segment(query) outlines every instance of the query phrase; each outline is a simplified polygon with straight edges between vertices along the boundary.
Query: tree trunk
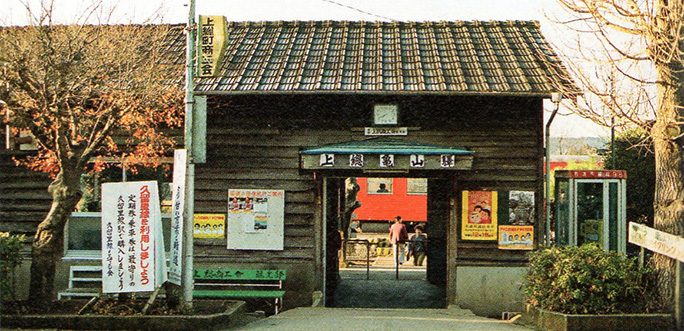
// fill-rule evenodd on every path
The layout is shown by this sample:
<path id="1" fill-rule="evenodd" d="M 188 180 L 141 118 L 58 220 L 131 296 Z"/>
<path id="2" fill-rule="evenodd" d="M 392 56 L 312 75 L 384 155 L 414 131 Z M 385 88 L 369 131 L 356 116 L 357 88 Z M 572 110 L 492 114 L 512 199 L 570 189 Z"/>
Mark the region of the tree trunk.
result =
<path id="1" fill-rule="evenodd" d="M 673 1 L 657 0 L 655 6 L 657 33 L 651 36 L 649 51 L 657 73 L 657 108 L 654 125 L 651 130 L 655 155 L 655 173 L 656 177 L 654 201 L 654 227 L 658 230 L 679 236 L 683 234 L 684 206 L 684 146 L 681 135 L 684 128 L 681 124 L 684 113 L 684 85 L 684 67 L 679 56 L 671 56 L 672 52 L 681 51 L 681 43 L 677 41 L 681 38 L 679 20 L 673 20 L 672 15 L 682 14 L 679 10 L 680 3 Z M 659 289 L 662 304 L 667 311 L 672 311 L 674 299 L 675 261 L 663 255 L 655 254 L 652 263 L 658 271 L 659 279 Z"/>
<path id="2" fill-rule="evenodd" d="M 73 169 L 62 169 L 48 189 L 53 199 L 51 208 L 45 219 L 39 224 L 33 241 L 29 301 L 35 305 L 43 305 L 53 299 L 54 291 L 54 279 L 57 262 L 61 256 L 63 250 L 65 225 L 75 207 L 81 198 L 80 181 L 81 171 Z"/>
<path id="3" fill-rule="evenodd" d="M 343 231 L 345 239 L 350 239 L 350 225 L 352 217 L 353 212 L 361 206 L 361 203 L 357 199 L 357 195 L 360 189 L 360 187 L 356 180 L 357 179 L 353 177 L 346 180 L 345 191 L 345 198 L 344 209 L 342 215 L 341 226 L 341 230 Z"/>
<path id="4" fill-rule="evenodd" d="M 661 231 L 677 235 L 682 235 L 682 219 L 684 219 L 684 186 L 684 177 L 682 169 L 682 150 L 674 142 L 656 138 L 654 142 L 656 166 L 656 178 L 654 204 L 654 227 Z M 667 311 L 672 309 L 674 290 L 674 275 L 675 267 L 674 260 L 664 255 L 656 254 L 651 261 L 658 271 L 661 301 Z"/>

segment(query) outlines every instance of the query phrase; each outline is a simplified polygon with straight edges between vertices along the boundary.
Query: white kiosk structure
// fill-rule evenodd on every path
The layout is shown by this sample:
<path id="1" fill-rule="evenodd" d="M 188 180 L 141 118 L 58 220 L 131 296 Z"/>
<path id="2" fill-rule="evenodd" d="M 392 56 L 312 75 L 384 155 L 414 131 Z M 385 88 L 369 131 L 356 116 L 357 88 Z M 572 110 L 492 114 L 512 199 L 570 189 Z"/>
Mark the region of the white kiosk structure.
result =
<path id="1" fill-rule="evenodd" d="M 596 243 L 607 251 L 614 251 L 624 254 L 626 250 L 626 171 L 622 170 L 555 170 L 555 177 L 556 221 L 555 234 L 556 244 L 578 246 L 588 243 Z"/>

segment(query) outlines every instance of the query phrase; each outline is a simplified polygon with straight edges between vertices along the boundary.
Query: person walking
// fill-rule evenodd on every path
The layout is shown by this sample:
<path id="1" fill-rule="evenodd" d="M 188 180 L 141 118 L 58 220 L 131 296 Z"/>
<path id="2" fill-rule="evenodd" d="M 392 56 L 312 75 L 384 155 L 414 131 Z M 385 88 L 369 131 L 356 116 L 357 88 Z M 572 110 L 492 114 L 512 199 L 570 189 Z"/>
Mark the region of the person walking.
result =
<path id="1" fill-rule="evenodd" d="M 415 234 L 411 236 L 408 246 L 408 254 L 407 261 L 412 255 L 414 266 L 422 266 L 426 255 L 426 244 L 427 238 L 423 231 L 423 227 L 419 225 L 415 227 Z"/>
<path id="2" fill-rule="evenodd" d="M 389 238 L 391 243 L 393 247 L 393 254 L 395 266 L 403 264 L 405 260 L 405 243 L 408 238 L 408 233 L 405 225 L 403 224 L 401 216 L 396 216 L 394 224 L 390 227 Z"/>

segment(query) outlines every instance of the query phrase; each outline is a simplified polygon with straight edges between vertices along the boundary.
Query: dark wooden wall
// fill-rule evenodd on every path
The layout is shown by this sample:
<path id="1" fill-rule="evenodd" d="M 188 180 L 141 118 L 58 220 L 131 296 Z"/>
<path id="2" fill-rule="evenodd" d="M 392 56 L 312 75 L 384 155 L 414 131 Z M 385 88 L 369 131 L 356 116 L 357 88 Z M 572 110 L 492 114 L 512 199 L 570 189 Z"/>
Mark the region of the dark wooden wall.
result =
<path id="1" fill-rule="evenodd" d="M 30 239 L 35 233 L 37 226 L 46 216 L 52 200 L 47 190 L 51 180 L 46 174 L 34 172 L 23 166 L 16 166 L 14 158 L 21 159 L 35 153 L 30 152 L 11 150 L 7 150 L 3 147 L 0 151 L 0 232 L 10 232 L 16 234 L 26 234 Z"/>

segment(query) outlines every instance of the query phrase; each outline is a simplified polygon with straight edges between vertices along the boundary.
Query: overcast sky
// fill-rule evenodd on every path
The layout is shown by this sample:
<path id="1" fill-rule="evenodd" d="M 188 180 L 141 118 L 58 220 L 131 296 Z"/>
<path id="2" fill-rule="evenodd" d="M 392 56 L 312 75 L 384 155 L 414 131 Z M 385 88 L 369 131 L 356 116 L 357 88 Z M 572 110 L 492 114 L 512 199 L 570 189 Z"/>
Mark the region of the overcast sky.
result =
<path id="1" fill-rule="evenodd" d="M 391 20 L 406 21 L 501 20 L 536 20 L 541 22 L 542 31 L 548 40 L 557 45 L 564 36 L 558 34 L 557 27 L 545 17 L 555 17 L 560 11 L 554 0 L 196 0 L 196 14 L 226 16 L 229 21 L 298 20 L 345 20 L 386 21 Z M 90 22 L 131 23 L 183 23 L 187 21 L 189 0 L 104 0 L 105 8 L 101 8 L 98 15 L 90 16 Z M 607 135 L 608 131 L 576 116 L 557 116 L 551 128 L 551 136 L 573 137 Z M 28 3 L 34 11 L 38 11 L 40 0 L 0 0 L 0 25 L 25 25 L 29 20 L 24 3 Z M 70 23 L 84 20 L 83 14 L 93 12 L 89 8 L 99 0 L 55 0 L 54 13 L 56 23 Z M 548 102 L 546 108 L 550 111 L 552 107 Z M 568 112 L 561 107 L 561 114 Z"/>

